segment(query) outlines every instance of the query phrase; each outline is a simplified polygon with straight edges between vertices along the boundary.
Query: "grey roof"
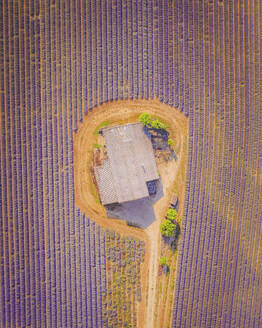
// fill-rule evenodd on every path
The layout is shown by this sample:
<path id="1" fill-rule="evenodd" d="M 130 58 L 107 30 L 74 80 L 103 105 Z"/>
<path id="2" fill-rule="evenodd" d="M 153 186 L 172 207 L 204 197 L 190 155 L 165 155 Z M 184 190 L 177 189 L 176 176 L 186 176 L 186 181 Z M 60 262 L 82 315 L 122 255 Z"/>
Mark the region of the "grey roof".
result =
<path id="1" fill-rule="evenodd" d="M 143 125 L 139 123 L 132 123 L 130 124 L 103 128 L 102 133 L 105 139 L 108 156 L 108 160 L 104 161 L 102 166 L 95 167 L 95 173 L 98 185 L 101 200 L 103 204 L 108 204 L 116 202 L 120 203 L 150 196 L 149 195 L 146 183 L 148 181 L 159 179 L 152 144 L 143 131 Z"/>

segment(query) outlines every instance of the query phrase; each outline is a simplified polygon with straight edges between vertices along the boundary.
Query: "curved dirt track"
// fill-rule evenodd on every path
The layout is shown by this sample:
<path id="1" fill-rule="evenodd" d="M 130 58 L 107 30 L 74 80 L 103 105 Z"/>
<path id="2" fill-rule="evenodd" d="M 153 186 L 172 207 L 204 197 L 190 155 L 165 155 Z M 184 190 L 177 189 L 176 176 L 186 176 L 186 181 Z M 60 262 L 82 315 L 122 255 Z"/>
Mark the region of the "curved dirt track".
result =
<path id="1" fill-rule="evenodd" d="M 155 99 L 151 100 L 142 100 L 120 101 L 106 103 L 94 109 L 83 118 L 83 122 L 79 124 L 78 130 L 74 135 L 74 173 L 75 201 L 77 206 L 93 220 L 104 227 L 116 230 L 123 235 L 130 235 L 143 239 L 146 243 L 146 248 L 145 261 L 143 264 L 141 272 L 142 280 L 142 300 L 139 307 L 138 322 L 138 327 L 145 327 L 150 328 L 154 327 L 154 320 L 156 288 L 159 258 L 160 250 L 159 251 L 160 240 L 159 225 L 167 210 L 172 192 L 172 182 L 176 178 L 181 162 L 181 158 L 175 163 L 172 171 L 167 172 L 165 177 L 160 170 L 164 191 L 164 197 L 157 202 L 154 206 L 156 221 L 144 231 L 140 229 L 127 226 L 125 222 L 121 220 L 108 219 L 104 208 L 97 200 L 91 187 L 91 177 L 90 170 L 92 159 L 92 154 L 93 144 L 97 142 L 94 133 L 95 130 L 100 123 L 108 120 L 110 125 L 114 125 L 137 121 L 138 116 L 143 112 L 147 112 L 160 118 L 169 125 L 169 131 L 174 131 L 177 152 L 183 154 L 187 146 L 187 140 L 188 122 L 184 115 L 177 110 Z"/>

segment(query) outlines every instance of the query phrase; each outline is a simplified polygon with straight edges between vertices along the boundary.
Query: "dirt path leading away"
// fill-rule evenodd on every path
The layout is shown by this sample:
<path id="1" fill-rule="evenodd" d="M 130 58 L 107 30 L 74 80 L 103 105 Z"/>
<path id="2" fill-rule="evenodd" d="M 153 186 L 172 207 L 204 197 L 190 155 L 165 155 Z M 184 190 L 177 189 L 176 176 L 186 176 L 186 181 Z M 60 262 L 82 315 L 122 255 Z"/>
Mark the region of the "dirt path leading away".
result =
<path id="1" fill-rule="evenodd" d="M 174 189 L 174 184 L 182 163 L 187 160 L 184 151 L 187 147 L 187 141 L 188 121 L 182 113 L 175 109 L 154 99 L 150 100 L 119 101 L 107 103 L 94 109 L 85 116 L 80 124 L 77 132 L 74 136 L 74 173 L 75 199 L 76 205 L 94 221 L 104 227 L 118 231 L 122 235 L 129 235 L 140 238 L 146 242 L 146 248 L 145 261 L 142 267 L 141 275 L 142 277 L 142 300 L 139 307 L 138 322 L 138 327 L 146 327 L 150 328 L 154 327 L 154 320 L 156 288 L 160 250 L 160 239 L 159 226 L 168 208 Z M 175 141 L 175 152 L 178 157 L 178 161 L 173 161 L 171 166 L 164 162 L 158 165 L 163 186 L 164 196 L 154 206 L 156 221 L 144 231 L 140 229 L 127 226 L 125 222 L 121 220 L 108 219 L 104 207 L 99 203 L 96 189 L 92 181 L 90 170 L 92 159 L 92 153 L 93 145 L 97 142 L 97 138 L 94 134 L 95 129 L 103 122 L 108 121 L 110 125 L 114 125 L 137 121 L 139 115 L 143 112 L 148 112 L 153 116 L 157 116 L 164 122 L 168 124 L 171 134 Z M 147 296 L 147 286 L 149 287 Z"/>
<path id="2" fill-rule="evenodd" d="M 145 327 L 150 328 L 154 327 L 154 312 L 156 297 L 155 299 L 156 293 L 156 281 L 158 273 L 159 255 L 159 227 L 160 223 L 157 219 L 151 226 L 147 228 L 147 233 L 149 237 L 150 248 L 149 257 L 149 264 L 148 272 L 149 270 L 148 285 L 148 289 L 146 315 Z"/>

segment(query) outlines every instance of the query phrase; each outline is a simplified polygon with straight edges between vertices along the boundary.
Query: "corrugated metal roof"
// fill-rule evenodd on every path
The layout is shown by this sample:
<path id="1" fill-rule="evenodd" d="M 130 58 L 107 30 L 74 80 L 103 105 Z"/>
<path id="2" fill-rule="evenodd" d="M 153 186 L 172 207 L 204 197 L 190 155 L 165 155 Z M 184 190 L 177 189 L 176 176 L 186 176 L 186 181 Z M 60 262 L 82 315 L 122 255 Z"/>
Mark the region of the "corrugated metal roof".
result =
<path id="1" fill-rule="evenodd" d="M 152 144 L 143 131 L 143 125 L 139 123 L 134 123 L 130 124 L 122 125 L 102 129 L 103 137 L 104 135 L 108 156 L 108 162 L 104 163 L 100 169 L 95 169 L 96 176 L 99 181 L 98 185 L 102 203 L 105 204 L 116 202 L 120 203 L 132 200 L 143 198 L 149 196 L 148 189 L 146 183 L 148 181 L 155 180 L 159 178 L 154 155 Z M 107 190 L 113 190 L 112 195 L 107 193 Z M 110 167 L 111 173 L 107 172 Z M 106 168 L 102 168 L 105 164 Z"/>

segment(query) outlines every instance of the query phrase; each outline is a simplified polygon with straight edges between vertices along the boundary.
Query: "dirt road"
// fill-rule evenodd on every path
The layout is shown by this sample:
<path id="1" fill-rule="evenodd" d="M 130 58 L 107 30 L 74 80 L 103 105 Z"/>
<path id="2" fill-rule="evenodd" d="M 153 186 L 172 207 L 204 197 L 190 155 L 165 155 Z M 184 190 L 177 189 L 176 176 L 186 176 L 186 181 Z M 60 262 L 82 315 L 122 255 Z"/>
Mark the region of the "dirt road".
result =
<path id="1" fill-rule="evenodd" d="M 146 233 L 148 234 L 150 246 L 149 259 L 149 266 L 148 289 L 146 313 L 145 327 L 150 328 L 154 327 L 154 313 L 155 305 L 156 297 L 155 299 L 156 291 L 156 281 L 158 273 L 159 253 L 159 227 L 160 223 L 158 219 L 149 227 L 147 229 Z"/>

